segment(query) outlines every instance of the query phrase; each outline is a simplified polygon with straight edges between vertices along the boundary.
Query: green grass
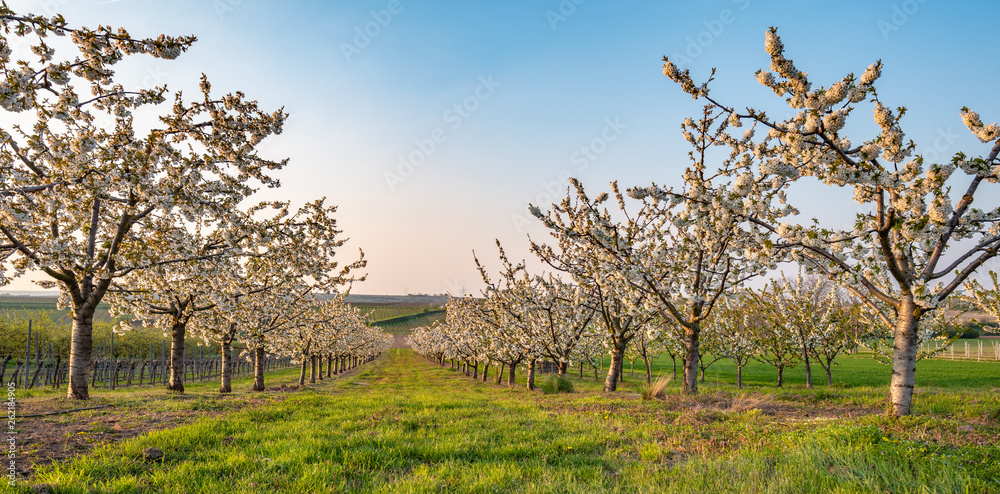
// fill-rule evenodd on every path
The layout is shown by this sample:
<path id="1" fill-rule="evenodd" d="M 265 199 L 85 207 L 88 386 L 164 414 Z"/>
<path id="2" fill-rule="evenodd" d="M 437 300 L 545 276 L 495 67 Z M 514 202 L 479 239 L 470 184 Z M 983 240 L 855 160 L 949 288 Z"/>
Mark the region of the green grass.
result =
<path id="1" fill-rule="evenodd" d="M 737 411 L 710 405 L 723 394 L 733 401 L 739 395 L 716 390 L 678 407 L 678 401 L 641 401 L 634 392 L 609 395 L 586 389 L 588 380 L 573 380 L 577 392 L 548 395 L 473 381 L 446 367 L 431 365 L 408 350 L 394 350 L 354 375 L 290 395 L 282 402 L 231 413 L 102 448 L 89 455 L 39 471 L 32 484 L 49 483 L 59 492 L 413 492 L 1000 492 L 996 418 L 977 422 L 971 432 L 961 431 L 966 401 L 955 402 L 941 415 L 924 415 L 897 420 L 878 415 L 828 420 L 792 420 L 768 416 L 759 409 Z M 162 462 L 144 462 L 140 453 L 149 446 L 165 451 Z M 989 400 L 988 393 L 965 389 L 967 396 Z"/>

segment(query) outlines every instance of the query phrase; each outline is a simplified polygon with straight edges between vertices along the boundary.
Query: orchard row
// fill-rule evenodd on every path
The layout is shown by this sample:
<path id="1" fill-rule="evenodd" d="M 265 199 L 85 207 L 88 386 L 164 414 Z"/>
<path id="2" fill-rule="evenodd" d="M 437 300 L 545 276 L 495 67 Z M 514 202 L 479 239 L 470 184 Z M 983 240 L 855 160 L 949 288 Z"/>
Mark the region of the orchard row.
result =
<path id="1" fill-rule="evenodd" d="M 135 38 L 124 29 L 71 27 L 61 15 L 50 17 L 18 14 L 3 4 L 0 8 L 0 104 L 10 125 L 0 128 L 0 254 L 3 260 L 0 285 L 29 273 L 44 273 L 43 287 L 59 287 L 61 307 L 71 308 L 73 323 L 69 362 L 68 397 L 88 399 L 88 378 L 93 366 L 93 318 L 99 302 L 110 302 L 112 315 L 123 318 L 118 330 L 131 331 L 137 322 L 165 330 L 172 338 L 170 389 L 183 391 L 185 337 L 193 336 L 220 344 L 224 353 L 220 391 L 230 392 L 232 343 L 240 340 L 257 362 L 255 390 L 264 390 L 262 361 L 267 353 L 294 357 L 303 361 L 355 362 L 378 354 L 390 344 L 389 337 L 370 327 L 340 295 L 365 265 L 364 256 L 342 266 L 333 258 L 344 242 L 333 215 L 336 209 L 317 198 L 296 209 L 288 201 L 253 202 L 257 188 L 280 186 L 272 174 L 286 166 L 287 160 L 272 160 L 257 154 L 261 141 L 281 132 L 287 113 L 264 110 L 241 92 L 217 95 L 204 74 L 193 99 L 162 86 L 129 88 L 116 80 L 116 64 L 139 53 L 162 59 L 175 59 L 195 43 L 194 36 Z"/>
<path id="2" fill-rule="evenodd" d="M 845 331 L 892 338 L 889 402 L 895 416 L 910 414 L 920 344 L 937 333 L 934 327 L 960 297 L 968 297 L 994 316 L 998 315 L 997 282 L 985 289 L 973 280 L 1000 251 L 1000 206 L 996 187 L 1000 176 L 1000 124 L 984 124 L 977 113 L 963 106 L 958 114 L 982 148 L 954 154 L 948 162 L 933 162 L 938 152 L 925 154 L 902 130 L 905 107 L 891 108 L 875 87 L 884 70 L 881 61 L 825 85 L 817 85 L 786 54 L 782 41 L 773 27 L 764 37 L 770 65 L 756 73 L 756 81 L 783 101 L 755 107 L 747 102 L 729 104 L 710 90 L 716 71 L 700 82 L 665 56 L 662 73 L 703 106 L 698 118 L 684 118 L 680 132 L 691 148 L 679 186 L 647 185 L 622 190 L 615 181 L 610 190 L 591 197 L 576 179 L 567 197 L 544 211 L 535 204 L 530 210 L 553 235 L 550 243 L 531 240 L 531 251 L 569 284 L 558 287 L 552 278 L 526 274 L 523 264 L 512 264 L 501 251 L 502 274 L 496 283 L 483 271 L 488 286 L 483 302 L 452 302 L 447 327 L 421 332 L 413 343 L 427 351 L 507 363 L 548 353 L 557 363 L 570 360 L 567 343 L 579 334 L 575 358 L 585 358 L 595 341 L 613 357 L 605 387 L 612 391 L 626 353 L 652 347 L 681 347 L 684 392 L 696 393 L 702 345 L 761 359 L 779 359 L 767 341 L 780 341 L 806 359 L 824 362 L 820 341 L 829 333 L 843 340 Z M 834 282 L 839 303 L 814 301 L 809 315 L 795 298 L 817 291 L 798 283 L 782 282 L 754 295 L 743 289 L 753 278 L 771 277 L 795 264 L 806 273 Z M 839 204 L 837 191 L 816 191 L 816 187 L 851 190 L 855 204 Z M 804 208 L 821 209 L 823 220 L 798 218 Z M 853 117 L 865 106 L 874 122 L 860 122 Z M 571 337 L 531 336 L 555 329 Z M 866 321 L 859 332 L 848 321 Z M 601 333 L 597 339 L 584 337 L 589 330 Z M 710 342 L 733 334 L 728 343 Z M 851 216 L 830 219 L 843 210 Z M 843 316 L 844 311 L 858 311 L 859 316 Z"/>
<path id="3" fill-rule="evenodd" d="M 622 353 L 613 352 L 613 332 L 604 325 L 601 302 L 594 291 L 555 278 L 522 276 L 502 289 L 487 291 L 484 297 L 452 299 L 446 307 L 447 321 L 416 329 L 407 341 L 419 353 L 435 362 L 458 361 L 486 380 L 490 368 L 498 369 L 497 380 L 504 371 L 510 384 L 514 384 L 517 367 L 527 365 L 526 387 L 535 389 L 535 371 L 541 362 L 553 362 L 555 371 L 564 376 L 574 365 L 582 375 L 585 365 L 596 371 L 603 368 L 606 356 L 611 353 L 604 389 L 613 391 L 622 379 L 625 361 L 644 365 L 646 383 L 652 381 L 651 362 L 667 355 L 673 363 L 673 378 L 677 379 L 677 361 L 685 355 L 683 328 L 651 305 L 637 311 L 625 329 L 629 342 Z M 886 326 L 852 295 L 821 276 L 800 276 L 795 279 L 777 278 L 760 289 L 742 287 L 723 299 L 701 326 L 694 369 L 689 373 L 704 380 L 707 368 L 721 359 L 731 360 L 736 368 L 736 385 L 743 388 L 742 371 L 753 360 L 772 366 L 776 373 L 776 386 L 782 387 L 784 370 L 803 365 L 808 389 L 813 387 L 813 366 L 825 373 L 827 385 L 832 385 L 834 364 L 838 356 L 865 347 L 884 363 L 890 360 L 881 343 L 892 336 L 892 328 Z M 925 350 L 917 358 L 929 357 L 945 352 L 958 337 L 954 323 L 966 310 L 955 308 L 921 322 L 920 340 Z"/>

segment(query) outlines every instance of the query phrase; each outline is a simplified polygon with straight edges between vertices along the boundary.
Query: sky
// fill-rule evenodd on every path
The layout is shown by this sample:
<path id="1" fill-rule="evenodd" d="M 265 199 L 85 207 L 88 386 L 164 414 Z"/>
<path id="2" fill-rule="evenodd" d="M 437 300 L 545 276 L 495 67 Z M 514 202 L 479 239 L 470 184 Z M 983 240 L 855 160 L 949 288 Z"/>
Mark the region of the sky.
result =
<path id="1" fill-rule="evenodd" d="M 569 176 L 578 177 L 594 196 L 615 179 L 623 186 L 678 183 L 688 161 L 679 124 L 701 108 L 661 73 L 664 54 L 701 81 L 716 67 L 713 94 L 730 104 L 771 109 L 774 117 L 787 114 L 779 99 L 754 81 L 754 72 L 769 65 L 763 44 L 766 28 L 777 26 L 789 56 L 818 85 L 827 85 L 880 59 L 885 63 L 878 94 L 888 106 L 907 106 L 903 127 L 922 153 L 946 159 L 959 150 L 977 156 L 989 151 L 963 127 L 958 109 L 968 105 L 988 123 L 1000 120 L 1000 103 L 996 91 L 1000 62 L 993 33 L 1000 3 L 984 1 L 946 2 L 939 0 L 810 2 L 745 0 L 603 2 L 595 0 L 465 1 L 377 0 L 373 1 L 147 0 L 8 0 L 14 11 L 51 15 L 61 12 L 71 26 L 122 25 L 134 36 L 195 35 L 200 41 L 174 62 L 139 56 L 122 64 L 118 77 L 125 85 L 167 85 L 170 90 L 195 90 L 200 74 L 206 74 L 217 92 L 243 91 L 267 110 L 283 107 L 290 115 L 283 133 L 261 144 L 261 155 L 291 160 L 278 175 L 283 187 L 259 192 L 259 199 L 290 199 L 298 203 L 320 197 L 338 206 L 338 223 L 350 240 L 342 252 L 344 263 L 354 259 L 360 247 L 368 260 L 368 280 L 352 288 L 355 294 L 476 293 L 482 286 L 472 252 L 495 267 L 497 238 L 513 259 L 531 258 L 527 238 L 547 240 L 545 229 L 527 211 L 529 203 L 545 206 L 565 196 Z M 836 226 L 851 225 L 856 207 L 849 192 L 805 184 L 790 195 L 804 213 Z M 32 290 L 29 279 L 10 284 L 6 290 Z M 870 121 L 867 106 L 854 117 Z"/>

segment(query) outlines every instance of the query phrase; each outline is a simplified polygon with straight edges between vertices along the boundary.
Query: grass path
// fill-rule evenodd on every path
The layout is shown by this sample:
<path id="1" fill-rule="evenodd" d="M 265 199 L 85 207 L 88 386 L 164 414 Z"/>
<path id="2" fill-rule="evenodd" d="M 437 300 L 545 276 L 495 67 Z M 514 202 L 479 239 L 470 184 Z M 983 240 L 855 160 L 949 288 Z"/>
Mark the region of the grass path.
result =
<path id="1" fill-rule="evenodd" d="M 285 401 L 214 417 L 98 449 L 90 455 L 40 471 L 31 484 L 48 484 L 57 492 L 412 492 L 1000 492 L 998 428 L 994 420 L 962 432 L 959 421 L 929 416 L 893 421 L 876 415 L 853 419 L 787 420 L 763 414 L 759 408 L 734 406 L 746 396 L 712 397 L 703 402 L 643 402 L 630 393 L 608 396 L 596 391 L 551 396 L 481 383 L 423 361 L 410 351 L 396 349 L 351 376 L 291 394 Z M 159 462 L 144 462 L 141 451 L 149 447 L 161 448 L 166 456 Z"/>

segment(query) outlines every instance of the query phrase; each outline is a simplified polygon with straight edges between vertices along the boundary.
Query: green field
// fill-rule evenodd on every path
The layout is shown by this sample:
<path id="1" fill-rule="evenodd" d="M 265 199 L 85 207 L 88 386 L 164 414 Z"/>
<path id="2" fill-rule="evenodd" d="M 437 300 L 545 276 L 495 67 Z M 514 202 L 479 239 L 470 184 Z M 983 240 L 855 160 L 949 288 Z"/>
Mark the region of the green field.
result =
<path id="1" fill-rule="evenodd" d="M 57 306 L 57 297 L 52 297 L 30 296 L 0 295 L 0 313 L 10 312 L 19 313 L 44 312 L 58 312 L 64 315 L 67 326 L 71 323 L 69 316 L 69 309 L 59 310 Z M 95 321 L 110 321 L 111 319 L 108 314 L 109 304 L 101 302 L 98 306 L 95 316 Z"/>
<path id="2" fill-rule="evenodd" d="M 387 333 L 397 335 L 408 335 L 410 331 L 418 327 L 431 325 L 435 322 L 444 322 L 446 314 L 442 311 L 433 311 L 433 312 L 413 314 L 408 317 L 406 316 L 396 318 L 388 321 L 375 323 L 377 326 Z"/>
<path id="3" fill-rule="evenodd" d="M 969 389 L 1000 388 L 1000 362 L 953 361 L 940 359 L 928 359 L 917 362 L 916 383 L 918 388 L 929 386 L 960 390 Z M 891 374 L 891 366 L 875 362 L 869 352 L 839 356 L 833 366 L 832 375 L 834 383 L 833 389 L 847 389 L 859 387 L 888 385 Z M 743 368 L 743 381 L 745 386 L 769 388 L 775 386 L 777 372 L 774 367 L 754 361 Z M 736 367 L 729 359 L 716 361 L 706 371 L 706 385 L 735 386 Z M 790 388 L 805 387 L 805 369 L 801 363 L 792 368 L 786 368 L 784 372 L 784 385 Z M 672 361 L 665 356 L 653 362 L 653 375 L 672 375 Z M 827 388 L 825 371 L 817 364 L 812 364 L 813 383 L 818 388 Z M 634 376 L 630 376 L 629 361 L 625 363 L 626 381 L 643 379 L 644 367 L 641 360 L 636 362 Z M 678 374 L 682 371 L 678 359 Z"/>
<path id="4" fill-rule="evenodd" d="M 376 322 L 408 316 L 422 314 L 427 312 L 440 310 L 444 308 L 438 305 L 418 304 L 353 304 L 363 313 L 369 315 L 372 321 Z"/>
<path id="5" fill-rule="evenodd" d="M 628 382 L 620 393 L 603 394 L 591 378 L 571 379 L 577 391 L 567 394 L 546 394 L 480 382 L 421 359 L 408 350 L 394 350 L 354 375 L 291 394 L 283 401 L 207 417 L 190 424 L 99 448 L 94 453 L 40 471 L 21 491 L 31 493 L 31 485 L 50 484 L 58 492 L 594 492 L 1000 492 L 1000 426 L 1000 383 L 996 369 L 968 362 L 921 363 L 918 372 L 926 380 L 915 401 L 916 416 L 891 420 L 870 407 L 884 401 L 883 367 L 863 358 L 845 358 L 838 388 L 806 391 L 789 375 L 788 389 L 775 393 L 763 368 L 751 370 L 754 391 L 738 392 L 726 383 L 721 365 L 718 384 L 707 383 L 700 397 L 680 397 L 672 387 L 665 401 L 643 401 Z M 163 461 L 143 462 L 141 452 L 152 445 L 165 451 Z"/>

